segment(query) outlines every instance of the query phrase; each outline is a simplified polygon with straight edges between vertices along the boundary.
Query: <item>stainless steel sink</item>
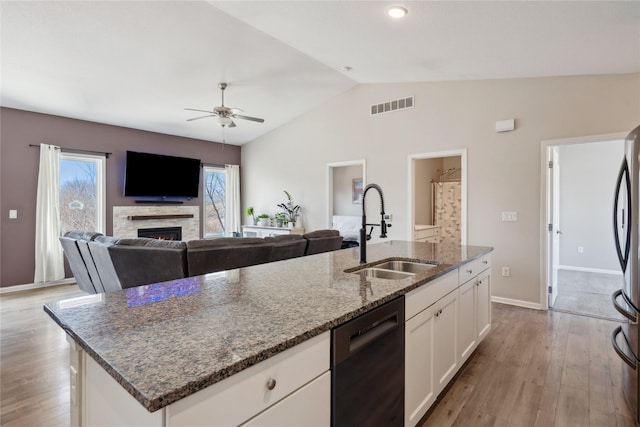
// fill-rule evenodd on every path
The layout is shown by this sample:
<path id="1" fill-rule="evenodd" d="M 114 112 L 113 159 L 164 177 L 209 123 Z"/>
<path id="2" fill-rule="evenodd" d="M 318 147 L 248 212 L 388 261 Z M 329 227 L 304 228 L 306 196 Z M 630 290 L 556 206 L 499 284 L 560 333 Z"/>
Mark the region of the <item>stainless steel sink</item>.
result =
<path id="1" fill-rule="evenodd" d="M 374 266 L 374 268 L 389 270 L 392 270 L 398 272 L 403 272 L 415 274 L 430 270 L 431 268 L 436 267 L 436 264 L 432 264 L 420 263 L 408 261 L 396 260 L 388 261 Z"/>
<path id="2" fill-rule="evenodd" d="M 396 271 L 385 269 L 370 267 L 353 272 L 360 275 L 364 278 L 372 278 L 394 280 L 399 280 L 414 276 L 415 274 L 410 272 Z"/>

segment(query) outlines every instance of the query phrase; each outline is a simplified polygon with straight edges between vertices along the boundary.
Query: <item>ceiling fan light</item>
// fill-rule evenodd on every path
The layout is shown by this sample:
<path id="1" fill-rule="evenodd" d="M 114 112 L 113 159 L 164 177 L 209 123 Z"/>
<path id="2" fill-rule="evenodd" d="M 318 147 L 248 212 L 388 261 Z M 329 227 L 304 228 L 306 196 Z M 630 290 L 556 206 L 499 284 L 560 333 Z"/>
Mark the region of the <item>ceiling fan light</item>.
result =
<path id="1" fill-rule="evenodd" d="M 232 123 L 232 119 L 230 117 L 218 116 L 217 119 L 219 125 L 225 127 L 223 126 L 228 126 Z"/>
<path id="2" fill-rule="evenodd" d="M 387 11 L 388 15 L 394 18 L 401 18 L 407 15 L 408 11 L 406 8 L 399 6 L 391 6 Z"/>

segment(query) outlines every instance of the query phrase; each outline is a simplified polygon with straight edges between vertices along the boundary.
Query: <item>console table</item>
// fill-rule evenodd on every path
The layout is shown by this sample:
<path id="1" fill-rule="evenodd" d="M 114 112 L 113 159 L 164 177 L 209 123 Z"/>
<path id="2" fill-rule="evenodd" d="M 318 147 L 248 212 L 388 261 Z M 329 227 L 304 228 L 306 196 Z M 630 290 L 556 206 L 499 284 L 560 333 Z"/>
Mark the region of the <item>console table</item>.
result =
<path id="1" fill-rule="evenodd" d="M 287 228 L 264 226 L 243 225 L 242 227 L 243 237 L 267 237 L 286 234 L 297 234 L 301 235 L 304 234 L 304 228 Z"/>

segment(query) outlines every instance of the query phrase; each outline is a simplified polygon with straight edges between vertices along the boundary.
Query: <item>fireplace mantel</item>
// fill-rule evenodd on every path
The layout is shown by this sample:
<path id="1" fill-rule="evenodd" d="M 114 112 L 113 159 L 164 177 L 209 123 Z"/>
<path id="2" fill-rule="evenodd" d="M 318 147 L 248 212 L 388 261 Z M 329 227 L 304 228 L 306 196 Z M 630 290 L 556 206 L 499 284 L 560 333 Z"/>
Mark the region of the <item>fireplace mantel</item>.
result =
<path id="1" fill-rule="evenodd" d="M 175 219 L 194 218 L 194 214 L 163 214 L 159 215 L 137 215 L 129 216 L 126 218 L 132 221 L 147 220 L 170 219 Z"/>

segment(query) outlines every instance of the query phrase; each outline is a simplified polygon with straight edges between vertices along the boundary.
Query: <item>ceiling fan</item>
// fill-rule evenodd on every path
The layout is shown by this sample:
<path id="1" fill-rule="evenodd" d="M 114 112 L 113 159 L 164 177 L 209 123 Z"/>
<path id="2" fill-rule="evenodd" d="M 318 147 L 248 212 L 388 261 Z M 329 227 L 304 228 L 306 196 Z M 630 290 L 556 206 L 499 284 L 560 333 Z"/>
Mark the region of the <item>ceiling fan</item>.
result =
<path id="1" fill-rule="evenodd" d="M 217 124 L 222 127 L 230 127 L 228 128 L 237 127 L 233 119 L 240 119 L 263 123 L 264 119 L 237 114 L 243 111 L 243 110 L 236 108 L 228 107 L 224 105 L 224 92 L 227 87 L 227 83 L 218 83 L 218 87 L 221 89 L 222 95 L 222 105 L 213 108 L 213 111 L 189 108 L 185 108 L 185 110 L 209 113 L 206 115 L 187 119 L 187 121 L 192 121 L 210 117 L 217 117 Z"/>

